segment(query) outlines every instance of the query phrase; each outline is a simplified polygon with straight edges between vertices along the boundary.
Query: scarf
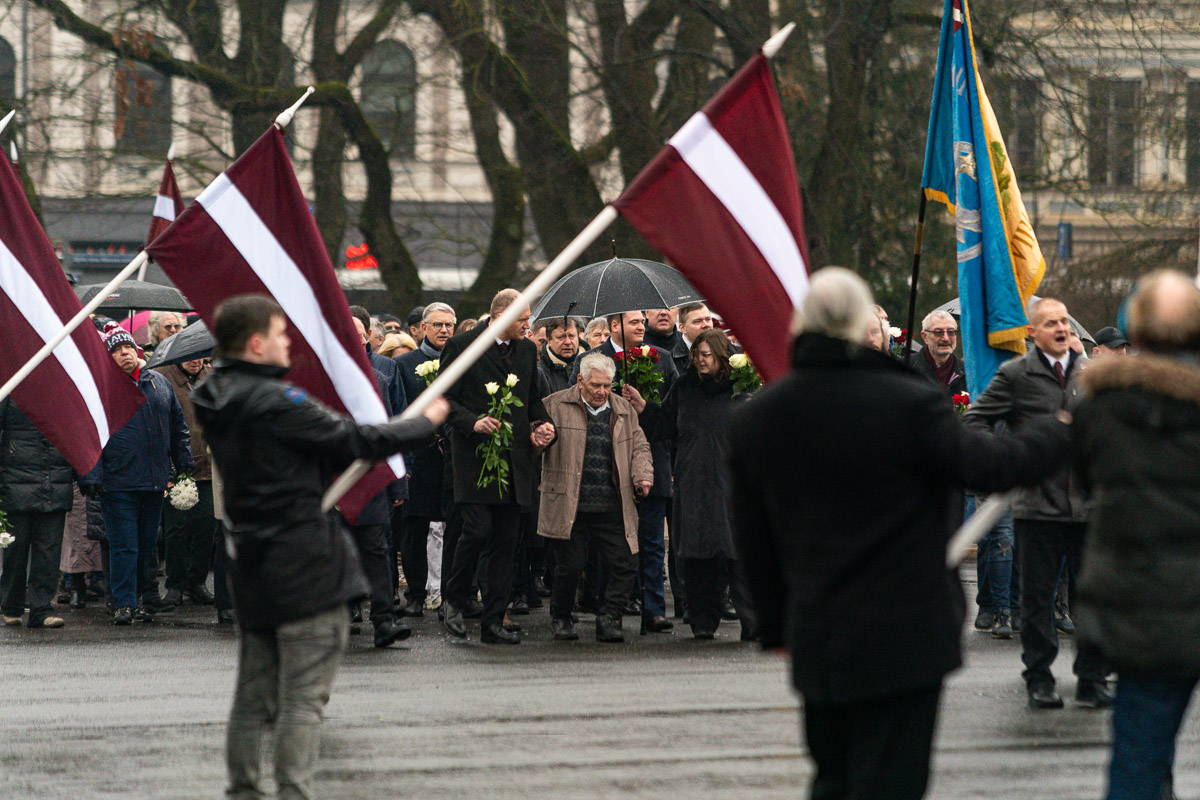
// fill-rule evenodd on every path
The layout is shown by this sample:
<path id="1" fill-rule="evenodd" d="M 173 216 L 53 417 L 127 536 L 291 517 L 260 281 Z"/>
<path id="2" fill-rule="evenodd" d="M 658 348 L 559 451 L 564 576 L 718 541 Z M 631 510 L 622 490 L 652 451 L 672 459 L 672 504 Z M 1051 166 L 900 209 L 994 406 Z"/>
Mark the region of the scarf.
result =
<path id="1" fill-rule="evenodd" d="M 440 359 L 441 352 L 429 345 L 427 339 L 422 339 L 418 346 L 418 350 L 427 356 L 430 360 Z"/>
<path id="2" fill-rule="evenodd" d="M 949 385 L 953 376 L 955 358 L 952 353 L 941 366 L 937 365 L 930 352 L 930 348 L 926 347 L 922 351 L 928 361 L 933 367 L 939 381 L 944 385 Z"/>

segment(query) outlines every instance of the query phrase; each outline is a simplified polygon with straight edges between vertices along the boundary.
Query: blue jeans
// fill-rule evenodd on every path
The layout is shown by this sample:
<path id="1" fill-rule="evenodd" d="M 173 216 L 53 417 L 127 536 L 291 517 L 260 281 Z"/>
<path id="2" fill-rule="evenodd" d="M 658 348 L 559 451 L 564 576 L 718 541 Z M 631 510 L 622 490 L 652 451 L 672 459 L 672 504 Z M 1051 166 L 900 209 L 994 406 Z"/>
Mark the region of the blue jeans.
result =
<path id="1" fill-rule="evenodd" d="M 134 607 L 138 605 L 138 598 L 152 587 L 146 585 L 150 563 L 157 541 L 164 497 L 162 491 L 110 491 L 101 496 L 103 518 L 109 543 L 110 575 L 111 594 L 116 608 Z"/>
<path id="2" fill-rule="evenodd" d="M 642 593 L 642 612 L 644 620 L 656 616 L 666 616 L 664 585 L 665 539 L 664 528 L 667 509 L 671 501 L 667 498 L 651 496 L 642 499 L 638 507 L 639 524 L 638 528 L 639 570 Z"/>
<path id="3" fill-rule="evenodd" d="M 1107 800 L 1158 800 L 1164 782 L 1171 780 L 1176 737 L 1197 682 L 1197 678 L 1181 679 L 1145 677 L 1121 673 L 1118 681 L 1113 714 L 1113 740 Z"/>
<path id="4" fill-rule="evenodd" d="M 977 603 L 981 608 L 1008 612 L 1018 605 L 1012 596 L 1014 531 L 1013 518 L 1010 512 L 1005 513 L 979 544 L 977 559 L 978 592 Z"/>

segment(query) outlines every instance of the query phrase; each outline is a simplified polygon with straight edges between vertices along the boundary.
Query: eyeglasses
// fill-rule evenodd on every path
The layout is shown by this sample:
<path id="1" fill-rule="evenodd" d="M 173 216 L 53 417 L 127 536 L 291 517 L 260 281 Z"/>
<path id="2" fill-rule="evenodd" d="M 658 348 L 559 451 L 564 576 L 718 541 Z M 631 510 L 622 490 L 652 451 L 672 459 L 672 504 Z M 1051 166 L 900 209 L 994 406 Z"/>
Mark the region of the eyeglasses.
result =
<path id="1" fill-rule="evenodd" d="M 182 326 L 179 324 L 163 324 L 161 326 L 163 330 L 172 330 L 176 331 L 181 330 Z"/>
<path id="2" fill-rule="evenodd" d="M 956 338 L 958 333 L 957 329 L 936 329 L 934 330 L 928 330 L 924 332 L 930 335 L 936 339 L 939 339 L 945 337 L 952 338 Z"/>
<path id="3" fill-rule="evenodd" d="M 398 333 L 402 331 L 401 326 L 392 324 L 394 325 L 385 325 L 385 331 L 388 333 Z"/>
<path id="4" fill-rule="evenodd" d="M 456 326 L 454 322 L 427 322 L 423 324 L 429 328 L 437 328 L 452 329 Z"/>

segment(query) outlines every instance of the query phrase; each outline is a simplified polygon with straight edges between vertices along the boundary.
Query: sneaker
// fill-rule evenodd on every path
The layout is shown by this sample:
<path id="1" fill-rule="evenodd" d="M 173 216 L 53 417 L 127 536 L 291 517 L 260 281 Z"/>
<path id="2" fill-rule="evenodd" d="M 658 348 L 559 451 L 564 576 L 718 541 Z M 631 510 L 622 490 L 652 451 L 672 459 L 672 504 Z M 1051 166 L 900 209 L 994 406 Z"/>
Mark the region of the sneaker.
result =
<path id="1" fill-rule="evenodd" d="M 995 626 L 996 616 L 992 610 L 981 607 L 974 622 L 975 629 L 982 631 L 989 631 Z"/>
<path id="2" fill-rule="evenodd" d="M 990 630 L 993 638 L 1002 639 L 1012 639 L 1014 632 L 1009 613 L 1004 611 L 999 611 L 996 615 L 994 627 Z"/>
<path id="3" fill-rule="evenodd" d="M 132 624 L 134 616 L 134 609 L 130 607 L 123 607 L 117 609 L 114 613 L 111 624 L 119 626 L 127 626 Z"/>
<path id="4" fill-rule="evenodd" d="M 54 616 L 48 616 L 37 622 L 31 622 L 27 625 L 30 629 L 49 628 L 54 629 L 64 627 L 65 622 L 62 618 Z"/>

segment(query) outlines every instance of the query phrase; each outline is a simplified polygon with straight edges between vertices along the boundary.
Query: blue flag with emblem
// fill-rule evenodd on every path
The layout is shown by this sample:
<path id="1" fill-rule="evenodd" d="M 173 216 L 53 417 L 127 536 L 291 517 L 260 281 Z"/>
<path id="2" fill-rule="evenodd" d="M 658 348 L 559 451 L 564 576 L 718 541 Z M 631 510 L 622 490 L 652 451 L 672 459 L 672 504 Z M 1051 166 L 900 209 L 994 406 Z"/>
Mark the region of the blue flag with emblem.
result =
<path id="1" fill-rule="evenodd" d="M 996 118 L 976 71 L 968 0 L 945 0 L 922 183 L 926 198 L 943 202 L 955 216 L 960 307 L 960 333 L 968 376 L 968 391 L 973 399 L 985 389 L 1000 364 L 1015 353 L 1024 353 L 1028 321 L 1025 307 L 1044 276 L 1045 264 L 1026 211 Z"/>

